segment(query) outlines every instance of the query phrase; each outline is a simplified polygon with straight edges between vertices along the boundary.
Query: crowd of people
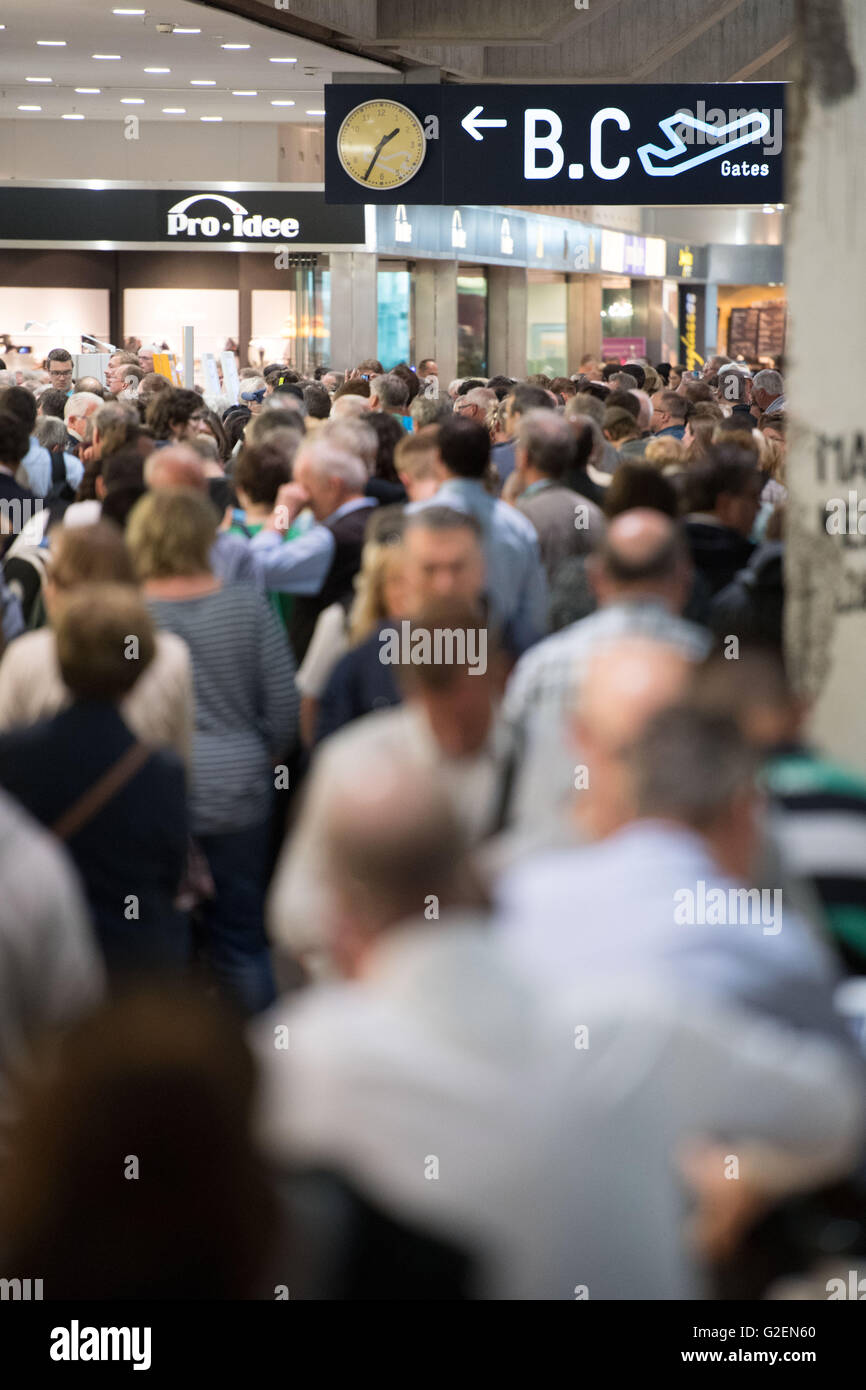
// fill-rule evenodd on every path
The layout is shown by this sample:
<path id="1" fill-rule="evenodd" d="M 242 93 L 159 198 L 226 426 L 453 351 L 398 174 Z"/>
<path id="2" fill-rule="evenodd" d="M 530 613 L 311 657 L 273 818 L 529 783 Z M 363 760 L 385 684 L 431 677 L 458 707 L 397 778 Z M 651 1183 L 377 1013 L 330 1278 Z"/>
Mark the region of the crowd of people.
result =
<path id="1" fill-rule="evenodd" d="M 435 360 L 301 376 L 283 364 L 241 370 L 237 404 L 155 374 L 152 349 L 115 352 L 102 379 L 75 377 L 71 353 L 58 347 L 38 370 L 0 371 L 0 862 L 0 1275 L 43 1274 L 46 1297 L 519 1299 L 769 1297 L 785 1278 L 822 1298 L 829 1251 L 844 1270 L 866 1257 L 862 1194 L 866 1111 L 861 974 L 866 974 L 866 783 L 808 742 L 808 709 L 787 678 L 783 651 L 786 407 L 781 371 L 715 356 L 700 368 L 584 358 L 574 376 L 440 380 Z"/>

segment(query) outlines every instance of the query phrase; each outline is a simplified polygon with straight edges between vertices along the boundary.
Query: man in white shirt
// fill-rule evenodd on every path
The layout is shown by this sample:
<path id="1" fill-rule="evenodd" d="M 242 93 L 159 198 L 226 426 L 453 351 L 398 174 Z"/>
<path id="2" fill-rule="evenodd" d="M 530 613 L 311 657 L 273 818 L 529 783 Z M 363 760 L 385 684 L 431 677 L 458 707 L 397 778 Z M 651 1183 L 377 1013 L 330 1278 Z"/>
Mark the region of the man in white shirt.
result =
<path id="1" fill-rule="evenodd" d="M 4 888 L 0 903 L 0 1114 L 5 1118 L 9 1077 L 16 1067 L 25 1064 L 33 1046 L 46 1030 L 68 1023 L 100 1001 L 105 986 L 104 970 L 77 875 L 61 846 L 7 794 L 0 790 L 0 879 Z"/>
<path id="2" fill-rule="evenodd" d="M 325 924 L 343 977 L 282 1000 L 255 1024 L 252 1039 L 261 1072 L 257 1124 L 261 1146 L 272 1165 L 323 1167 L 347 1177 L 358 1191 L 397 1218 L 462 1248 L 473 1263 L 475 1296 L 486 1298 L 688 1298 L 702 1294 L 701 1271 L 686 1246 L 684 1189 L 679 1170 L 680 1149 L 690 1137 L 721 1141 L 742 1157 L 744 1178 L 768 1197 L 843 1173 L 854 1163 L 862 1137 L 863 1104 L 858 1075 L 843 1054 L 825 1042 L 744 1016 L 670 1001 L 656 983 L 563 991 L 553 1000 L 512 967 L 483 914 L 448 798 L 419 763 L 407 760 L 368 777 L 368 765 L 343 765 L 342 795 L 332 798 L 321 832 L 331 896 Z"/>
<path id="3" fill-rule="evenodd" d="M 395 672 L 406 703 L 361 716 L 320 743 L 315 753 L 300 816 L 287 840 L 276 871 L 269 904 L 271 930 L 275 940 L 314 971 L 333 971 L 333 962 L 323 927 L 330 908 L 330 884 L 324 846 L 324 831 L 329 815 L 344 793 L 347 768 L 353 777 L 376 779 L 407 763 L 419 769 L 421 797 L 431 776 L 441 786 L 469 844 L 476 844 L 498 829 L 514 754 L 513 740 L 497 715 L 503 676 L 502 663 L 476 613 L 467 603 L 452 600 L 426 605 L 411 622 L 396 620 L 380 632 L 380 658 L 387 657 L 388 632 L 418 648 L 424 634 L 466 633 L 465 659 L 442 664 L 401 664 Z M 484 659 L 471 668 L 470 648 Z"/>

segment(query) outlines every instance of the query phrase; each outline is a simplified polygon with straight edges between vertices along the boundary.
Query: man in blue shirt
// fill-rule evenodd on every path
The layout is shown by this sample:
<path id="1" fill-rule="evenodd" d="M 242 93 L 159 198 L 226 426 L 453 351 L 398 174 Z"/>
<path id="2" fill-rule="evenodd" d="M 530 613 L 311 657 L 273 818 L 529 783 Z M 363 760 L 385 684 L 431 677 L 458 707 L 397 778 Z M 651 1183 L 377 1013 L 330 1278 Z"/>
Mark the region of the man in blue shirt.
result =
<path id="1" fill-rule="evenodd" d="M 686 398 L 673 391 L 667 389 L 656 392 L 652 397 L 653 412 L 651 428 L 656 437 L 672 437 L 680 440 L 683 438 L 688 404 Z"/>
<path id="2" fill-rule="evenodd" d="M 30 436 L 30 446 L 21 463 L 27 478 L 29 488 L 36 497 L 45 498 L 52 487 L 50 454 L 37 440 L 34 433 L 37 411 L 36 400 L 29 391 L 22 387 L 11 387 L 3 394 L 3 407 L 17 416 L 25 426 Z M 84 472 L 83 464 L 72 455 L 64 453 L 63 457 L 66 471 L 66 480 L 73 489 L 78 487 Z"/>
<path id="3" fill-rule="evenodd" d="M 439 428 L 439 467 L 443 482 L 432 498 L 409 505 L 410 513 L 429 506 L 450 507 L 474 516 L 480 525 L 487 573 L 487 595 L 491 622 L 503 630 L 506 647 L 520 654 L 539 639 L 546 631 L 548 592 L 537 533 L 531 522 L 516 509 L 487 492 L 482 481 L 490 460 L 490 439 L 485 427 L 458 417 L 445 421 Z"/>

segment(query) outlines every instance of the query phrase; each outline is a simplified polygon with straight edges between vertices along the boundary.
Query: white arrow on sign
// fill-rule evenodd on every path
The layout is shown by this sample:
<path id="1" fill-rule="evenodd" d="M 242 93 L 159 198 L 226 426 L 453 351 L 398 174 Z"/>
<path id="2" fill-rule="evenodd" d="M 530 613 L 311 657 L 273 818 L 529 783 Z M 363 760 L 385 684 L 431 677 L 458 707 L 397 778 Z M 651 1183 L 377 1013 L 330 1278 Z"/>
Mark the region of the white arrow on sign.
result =
<path id="1" fill-rule="evenodd" d="M 483 137 L 480 131 L 480 127 L 504 127 L 508 124 L 506 119 L 477 119 L 484 109 L 482 105 L 478 105 L 462 119 L 461 125 L 474 140 L 481 141 Z"/>

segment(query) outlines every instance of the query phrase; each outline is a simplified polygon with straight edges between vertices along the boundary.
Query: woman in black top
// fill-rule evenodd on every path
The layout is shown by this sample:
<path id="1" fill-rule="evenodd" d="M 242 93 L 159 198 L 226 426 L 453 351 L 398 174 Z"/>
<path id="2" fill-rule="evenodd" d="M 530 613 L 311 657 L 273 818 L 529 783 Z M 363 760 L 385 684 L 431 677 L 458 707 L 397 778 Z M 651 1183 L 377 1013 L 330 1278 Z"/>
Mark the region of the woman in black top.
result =
<path id="1" fill-rule="evenodd" d="M 57 651 L 61 674 L 74 702 L 53 718 L 0 737 L 0 784 L 67 845 L 83 880 L 99 941 L 113 981 L 148 971 L 182 971 L 191 957 L 187 916 L 174 906 L 186 862 L 188 837 L 185 774 L 180 757 L 166 749 L 155 750 L 139 743 L 121 716 L 118 705 L 154 657 L 155 629 L 145 606 L 133 588 L 120 585 L 86 585 L 69 598 L 57 625 Z"/>

